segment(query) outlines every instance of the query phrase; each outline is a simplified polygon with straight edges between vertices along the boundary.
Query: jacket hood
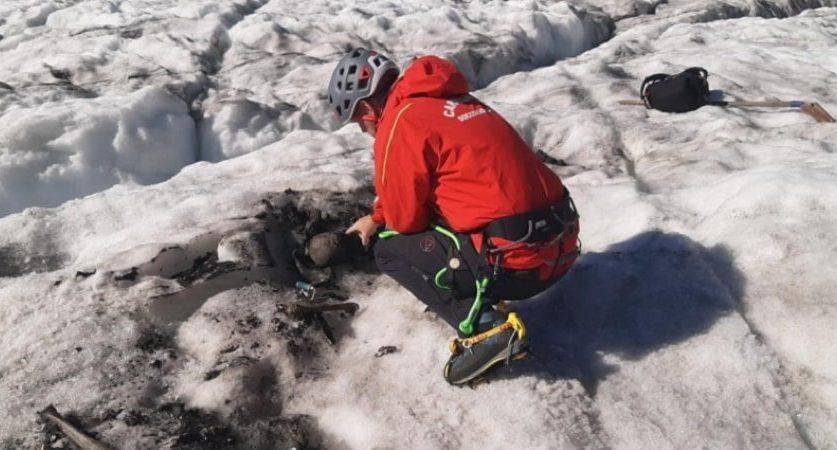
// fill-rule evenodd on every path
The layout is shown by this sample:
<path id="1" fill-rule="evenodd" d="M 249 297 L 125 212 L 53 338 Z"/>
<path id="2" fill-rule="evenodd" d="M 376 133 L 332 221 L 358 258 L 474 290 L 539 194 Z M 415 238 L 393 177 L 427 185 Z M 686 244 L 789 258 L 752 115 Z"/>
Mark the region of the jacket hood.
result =
<path id="1" fill-rule="evenodd" d="M 452 62 L 435 56 L 426 56 L 417 59 L 406 69 L 401 77 L 394 85 L 387 102 L 386 109 L 395 108 L 409 98 L 418 97 L 448 98 L 466 95 L 469 91 L 468 84 L 465 78 Z"/>

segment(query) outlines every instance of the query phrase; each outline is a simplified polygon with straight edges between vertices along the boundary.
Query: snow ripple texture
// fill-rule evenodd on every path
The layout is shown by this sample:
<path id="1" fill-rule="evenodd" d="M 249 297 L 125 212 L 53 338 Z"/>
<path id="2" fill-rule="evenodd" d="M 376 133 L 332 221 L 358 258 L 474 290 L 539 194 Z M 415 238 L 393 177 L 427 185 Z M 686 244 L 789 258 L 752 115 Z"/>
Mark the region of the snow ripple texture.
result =
<path id="1" fill-rule="evenodd" d="M 34 447 L 43 443 L 34 412 L 51 403 L 76 415 L 105 442 L 143 449 L 171 443 L 156 415 L 139 424 L 129 411 L 150 411 L 167 402 L 182 402 L 236 428 L 240 446 L 260 446 L 270 435 L 258 425 L 310 416 L 322 446 L 342 448 L 402 447 L 425 448 L 629 448 L 648 447 L 837 448 L 837 320 L 836 217 L 837 129 L 792 110 L 710 108 L 678 116 L 615 104 L 621 98 L 635 98 L 643 76 L 698 65 L 708 68 L 713 94 L 731 99 L 816 101 L 837 113 L 837 2 L 808 0 L 640 0 L 419 2 L 171 1 L 13 1 L 0 6 L 0 448 Z M 335 59 L 351 44 L 378 48 L 404 63 L 417 53 L 438 53 L 456 60 L 481 98 L 503 114 L 535 149 L 543 151 L 572 192 L 582 215 L 583 258 L 556 288 L 518 306 L 531 331 L 534 357 L 475 390 L 448 387 L 439 375 L 451 331 L 392 281 L 369 274 L 348 275 L 343 282 L 362 309 L 335 329 L 341 341 L 333 348 L 305 334 L 310 354 L 282 350 L 296 337 L 271 331 L 277 293 L 250 283 L 254 277 L 287 284 L 288 243 L 270 241 L 272 227 L 286 226 L 287 188 L 307 192 L 310 211 L 344 215 L 347 206 L 329 193 L 362 192 L 371 180 L 370 140 L 352 127 L 338 128 L 325 109 L 323 88 Z M 228 272 L 202 283 L 181 276 L 207 259 Z M 375 359 L 376 349 L 394 344 L 400 351 Z"/>

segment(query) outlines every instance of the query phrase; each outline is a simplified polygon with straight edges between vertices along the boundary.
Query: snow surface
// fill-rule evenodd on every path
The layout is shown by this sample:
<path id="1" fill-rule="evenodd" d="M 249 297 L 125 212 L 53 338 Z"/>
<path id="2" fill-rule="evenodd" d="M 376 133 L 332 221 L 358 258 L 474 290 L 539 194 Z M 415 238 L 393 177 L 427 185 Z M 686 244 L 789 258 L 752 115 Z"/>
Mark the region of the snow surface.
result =
<path id="1" fill-rule="evenodd" d="M 0 392 L 0 448 L 34 447 L 44 440 L 34 413 L 49 404 L 78 416 L 107 443 L 132 448 L 163 447 L 180 428 L 168 426 L 160 405 L 180 401 L 235 429 L 239 446 L 261 446 L 294 417 L 311 416 L 311 434 L 326 447 L 502 448 L 653 447 L 836 448 L 837 444 L 837 306 L 836 229 L 837 129 L 792 110 L 706 108 L 678 116 L 615 104 L 621 98 L 635 98 L 643 76 L 698 65 L 708 68 L 713 95 L 746 100 L 778 99 L 816 101 L 837 113 L 837 2 L 807 0 L 496 2 L 351 3 L 268 1 L 28 1 L 0 4 Z M 325 112 L 323 87 L 335 59 L 352 43 L 376 47 L 404 63 L 425 51 L 451 57 L 467 74 L 478 96 L 503 114 L 535 148 L 560 161 L 552 166 L 570 188 L 582 215 L 583 258 L 556 288 L 518 306 L 530 330 L 535 358 L 506 369 L 496 380 L 472 390 L 449 387 L 440 378 L 451 330 L 394 282 L 371 273 L 345 273 L 342 283 L 362 309 L 352 318 L 329 317 L 340 343 L 330 347 L 314 329 L 287 319 L 279 305 L 287 294 L 252 282 L 254 278 L 289 285 L 288 203 L 342 221 L 369 201 L 371 140 L 352 127 L 338 129 Z M 374 354 L 384 344 L 399 350 L 377 359 Z M 207 253 L 219 261 L 198 264 Z"/>
<path id="2" fill-rule="evenodd" d="M 0 70 L 0 122 L 14 121 L 11 134 L 0 135 L 0 217 L 33 206 L 51 207 L 129 181 L 144 184 L 161 182 L 195 160 L 218 161 L 253 151 L 278 141 L 294 129 L 335 129 L 337 124 L 325 107 L 323 86 L 327 81 L 334 63 L 350 46 L 364 45 L 386 51 L 406 64 L 415 54 L 429 52 L 453 58 L 477 88 L 511 72 L 542 66 L 589 49 L 608 38 L 614 25 L 609 16 L 559 3 L 533 1 L 449 4 L 443 1 L 396 4 L 387 1 L 367 2 L 361 6 L 349 3 L 249 0 L 214 2 L 131 1 L 92 0 L 63 5 L 52 1 L 14 2 L 6 7 L 10 17 L 0 24 L 0 50 L 5 58 Z M 155 151 L 172 152 L 160 161 L 166 171 L 125 160 L 125 146 L 156 160 Z M 115 115 L 101 104 L 119 105 L 121 134 L 115 135 L 96 115 Z M 184 130 L 173 143 L 161 129 L 157 149 L 147 149 L 147 139 L 159 136 L 154 128 L 167 125 L 173 130 Z M 159 119 L 165 123 L 149 123 L 142 112 L 157 101 L 159 111 L 173 110 Z M 139 94 L 149 86 L 166 88 L 172 98 Z"/>

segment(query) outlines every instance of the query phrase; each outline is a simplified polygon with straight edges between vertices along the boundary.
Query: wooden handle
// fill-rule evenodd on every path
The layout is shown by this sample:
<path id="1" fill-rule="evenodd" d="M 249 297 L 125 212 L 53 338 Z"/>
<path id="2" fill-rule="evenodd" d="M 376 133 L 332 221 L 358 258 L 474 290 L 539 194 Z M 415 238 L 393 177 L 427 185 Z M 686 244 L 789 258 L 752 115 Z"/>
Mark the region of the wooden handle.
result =
<path id="1" fill-rule="evenodd" d="M 640 100 L 621 100 L 618 102 L 620 105 L 641 106 L 645 106 L 644 102 Z"/>
<path id="2" fill-rule="evenodd" d="M 706 104 L 712 106 L 745 108 L 752 107 L 783 108 L 797 108 L 802 112 L 810 116 L 820 123 L 836 123 L 834 117 L 830 114 L 819 104 L 814 102 L 791 101 L 717 101 L 715 102 L 709 102 Z M 644 102 L 640 100 L 619 100 L 617 104 L 632 106 L 645 106 Z"/>
<path id="3" fill-rule="evenodd" d="M 730 101 L 728 102 L 719 102 L 717 106 L 746 107 L 768 107 L 787 108 L 791 107 L 796 108 L 800 107 L 805 103 L 800 101 Z M 714 104 L 710 102 L 709 105 Z"/>

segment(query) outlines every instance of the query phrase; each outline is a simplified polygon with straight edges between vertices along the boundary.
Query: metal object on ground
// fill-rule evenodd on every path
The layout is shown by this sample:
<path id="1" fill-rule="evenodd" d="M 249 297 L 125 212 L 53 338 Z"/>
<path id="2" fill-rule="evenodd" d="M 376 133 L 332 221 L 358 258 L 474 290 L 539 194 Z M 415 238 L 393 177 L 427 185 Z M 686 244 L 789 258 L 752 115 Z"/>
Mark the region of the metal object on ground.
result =
<path id="1" fill-rule="evenodd" d="M 302 302 L 290 304 L 288 312 L 292 315 L 299 316 L 313 316 L 315 320 L 319 323 L 327 339 L 332 345 L 336 343 L 336 338 L 331 327 L 325 318 L 322 313 L 328 311 L 338 311 L 347 313 L 353 315 L 359 308 L 358 304 L 344 301 L 348 299 L 348 295 L 336 289 L 320 288 L 314 286 L 304 281 L 299 281 L 295 283 L 297 295 Z M 340 303 L 329 301 L 337 299 Z"/>
<path id="2" fill-rule="evenodd" d="M 347 293 L 339 289 L 331 288 L 317 287 L 309 283 L 302 281 L 295 282 L 298 296 L 308 301 L 317 302 L 327 300 L 332 300 L 343 301 L 348 300 L 349 297 Z"/>

